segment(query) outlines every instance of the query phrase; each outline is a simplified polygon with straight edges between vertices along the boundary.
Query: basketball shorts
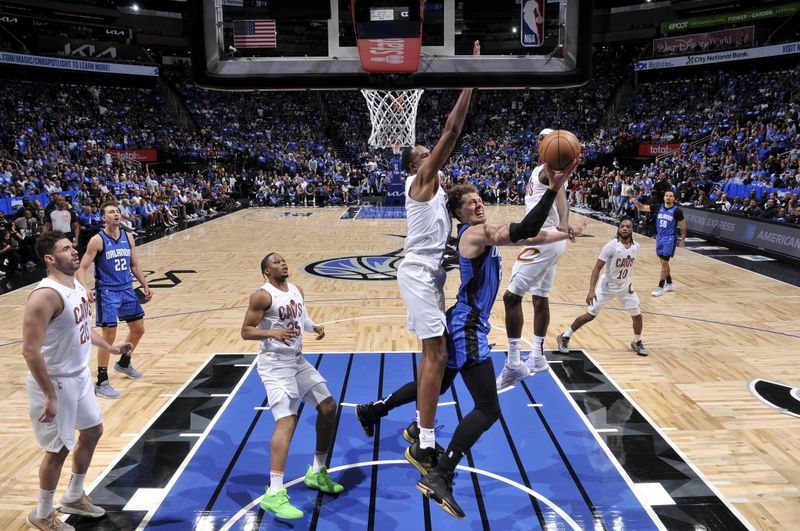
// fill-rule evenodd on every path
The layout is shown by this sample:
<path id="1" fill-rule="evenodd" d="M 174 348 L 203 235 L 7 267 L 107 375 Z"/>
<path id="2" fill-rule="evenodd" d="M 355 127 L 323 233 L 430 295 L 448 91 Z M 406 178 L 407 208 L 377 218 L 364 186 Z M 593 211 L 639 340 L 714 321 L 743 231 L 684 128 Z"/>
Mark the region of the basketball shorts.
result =
<path id="1" fill-rule="evenodd" d="M 656 237 L 656 252 L 657 256 L 666 260 L 674 256 L 676 244 L 676 238 L 673 236 L 667 236 L 663 237 Z"/>
<path id="2" fill-rule="evenodd" d="M 458 304 L 447 311 L 447 327 L 449 331 L 447 338 L 448 350 L 447 367 L 460 370 L 485 360 L 490 357 L 491 347 L 488 342 L 488 335 L 491 328 L 488 322 L 482 318 L 477 310 L 462 306 Z"/>
<path id="3" fill-rule="evenodd" d="M 302 354 L 269 352 L 259 354 L 257 361 L 258 372 L 267 393 L 269 406 L 275 420 L 292 415 L 296 415 L 300 402 L 305 402 L 315 407 L 332 395 L 327 387 L 325 378 L 308 362 Z"/>
<path id="4" fill-rule="evenodd" d="M 604 289 L 599 283 L 595 290 L 595 298 L 592 304 L 588 307 L 587 312 L 593 316 L 597 316 L 606 305 L 615 299 L 619 299 L 622 309 L 627 310 L 631 316 L 636 316 L 641 314 L 640 303 L 638 296 L 631 285 L 621 290 L 612 290 Z"/>
<path id="5" fill-rule="evenodd" d="M 440 267 L 434 268 L 414 262 L 410 263 L 403 260 L 399 266 L 397 275 L 399 289 L 407 309 L 407 325 L 409 332 L 414 333 L 421 339 L 443 336 L 446 331 L 446 322 L 444 296 L 443 290 L 446 279 L 446 271 Z"/>
<path id="6" fill-rule="evenodd" d="M 139 301 L 135 291 L 131 288 L 120 290 L 115 290 L 107 288 L 100 288 L 95 290 L 96 314 L 96 326 L 101 327 L 116 327 L 119 321 L 129 322 L 139 320 L 144 317 L 144 311 Z"/>
<path id="7" fill-rule="evenodd" d="M 566 249 L 566 239 L 558 242 L 532 247 L 525 247 L 521 250 L 513 267 L 510 281 L 507 287 L 508 291 L 521 297 L 528 293 L 540 297 L 549 297 L 556 273 L 556 264 Z"/>
<path id="8" fill-rule="evenodd" d="M 94 390 L 94 386 L 90 372 L 87 368 L 76 375 L 50 377 L 57 396 L 57 412 L 54 421 L 46 423 L 39 421 L 45 402 L 45 397 L 32 375 L 28 372 L 26 385 L 29 402 L 29 415 L 38 444 L 46 451 L 57 453 L 64 447 L 71 451 L 75 444 L 75 431 L 94 427 L 102 423 L 102 414 Z"/>

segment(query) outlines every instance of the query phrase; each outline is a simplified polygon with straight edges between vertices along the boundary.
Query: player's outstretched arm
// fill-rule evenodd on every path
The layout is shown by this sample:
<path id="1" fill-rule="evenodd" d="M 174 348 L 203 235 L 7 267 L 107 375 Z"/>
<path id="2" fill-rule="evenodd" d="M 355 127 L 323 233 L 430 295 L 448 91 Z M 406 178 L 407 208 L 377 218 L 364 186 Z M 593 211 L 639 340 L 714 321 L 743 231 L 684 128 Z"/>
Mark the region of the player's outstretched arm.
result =
<path id="1" fill-rule="evenodd" d="M 636 197 L 631 197 L 630 201 L 639 211 L 644 212 L 649 212 L 651 211 L 651 207 L 649 205 L 645 205 L 640 202 Z"/>
<path id="2" fill-rule="evenodd" d="M 440 138 L 428 157 L 423 160 L 417 169 L 416 176 L 410 190 L 411 198 L 422 203 L 431 200 L 439 187 L 438 172 L 450 155 L 461 132 L 470 104 L 473 88 L 463 89 L 446 122 Z M 480 55 L 480 45 L 478 40 L 474 44 L 473 55 Z"/>

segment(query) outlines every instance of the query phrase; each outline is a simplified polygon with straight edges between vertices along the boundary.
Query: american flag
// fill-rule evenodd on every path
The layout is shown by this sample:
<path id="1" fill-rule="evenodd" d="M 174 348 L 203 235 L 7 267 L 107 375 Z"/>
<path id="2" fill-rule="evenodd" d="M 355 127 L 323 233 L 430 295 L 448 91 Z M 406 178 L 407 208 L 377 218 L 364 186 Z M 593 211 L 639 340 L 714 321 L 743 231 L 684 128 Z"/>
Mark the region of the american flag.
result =
<path id="1" fill-rule="evenodd" d="M 234 46 L 238 48 L 277 48 L 276 31 L 276 25 L 275 20 L 265 20 L 235 20 L 233 23 L 233 32 Z"/>

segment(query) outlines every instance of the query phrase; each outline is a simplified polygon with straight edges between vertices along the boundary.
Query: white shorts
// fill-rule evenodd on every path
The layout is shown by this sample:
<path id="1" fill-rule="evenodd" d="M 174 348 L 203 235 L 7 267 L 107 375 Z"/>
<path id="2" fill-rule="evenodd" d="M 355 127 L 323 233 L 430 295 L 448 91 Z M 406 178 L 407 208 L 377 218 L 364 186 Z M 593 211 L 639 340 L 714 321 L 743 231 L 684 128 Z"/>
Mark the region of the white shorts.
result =
<path id="1" fill-rule="evenodd" d="M 408 263 L 404 260 L 399 266 L 397 275 L 400 292 L 407 309 L 407 325 L 409 332 L 414 333 L 421 339 L 443 336 L 446 330 L 446 323 L 444 293 L 443 289 L 446 281 L 446 271 L 440 267 L 436 269 L 417 263 Z"/>
<path id="2" fill-rule="evenodd" d="M 513 265 L 511 278 L 507 287 L 508 291 L 521 297 L 528 293 L 540 297 L 548 297 L 554 281 L 556 269 L 556 264 L 566 249 L 566 240 L 533 247 L 524 247 L 518 255 L 517 260 Z"/>
<path id="3" fill-rule="evenodd" d="M 332 395 L 327 387 L 325 378 L 306 360 L 302 354 L 283 353 L 260 353 L 257 359 L 257 369 L 266 390 L 270 409 L 275 420 L 292 415 L 296 415 L 300 402 L 305 402 L 315 407 Z"/>
<path id="4" fill-rule="evenodd" d="M 592 304 L 588 307 L 587 312 L 593 316 L 597 316 L 602 309 L 610 302 L 618 298 L 623 309 L 627 310 L 631 316 L 636 316 L 641 314 L 640 305 L 640 301 L 637 294 L 633 289 L 632 285 L 622 290 L 613 291 L 602 289 L 599 283 L 595 290 L 595 298 Z"/>
<path id="5" fill-rule="evenodd" d="M 102 424 L 102 414 L 95 393 L 91 374 L 88 368 L 77 375 L 66 377 L 50 377 L 57 399 L 57 412 L 54 420 L 46 423 L 39 421 L 45 402 L 45 397 L 32 375 L 28 372 L 26 388 L 29 400 L 29 415 L 38 443 L 45 451 L 57 453 L 64 447 L 71 451 L 75 444 L 75 431 L 91 428 Z"/>

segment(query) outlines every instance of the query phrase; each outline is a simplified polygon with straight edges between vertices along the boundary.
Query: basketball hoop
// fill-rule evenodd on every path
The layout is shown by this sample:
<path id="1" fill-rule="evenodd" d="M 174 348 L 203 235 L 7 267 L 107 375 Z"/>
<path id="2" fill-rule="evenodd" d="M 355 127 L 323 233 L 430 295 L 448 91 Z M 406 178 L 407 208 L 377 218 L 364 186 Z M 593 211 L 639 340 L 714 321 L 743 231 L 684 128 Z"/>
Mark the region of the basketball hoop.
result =
<path id="1" fill-rule="evenodd" d="M 368 143 L 373 147 L 384 148 L 392 148 L 397 155 L 403 146 L 413 146 L 415 142 L 415 126 L 418 104 L 423 93 L 423 89 L 389 91 L 366 89 L 361 90 L 367 102 L 370 113 L 372 128 Z"/>

